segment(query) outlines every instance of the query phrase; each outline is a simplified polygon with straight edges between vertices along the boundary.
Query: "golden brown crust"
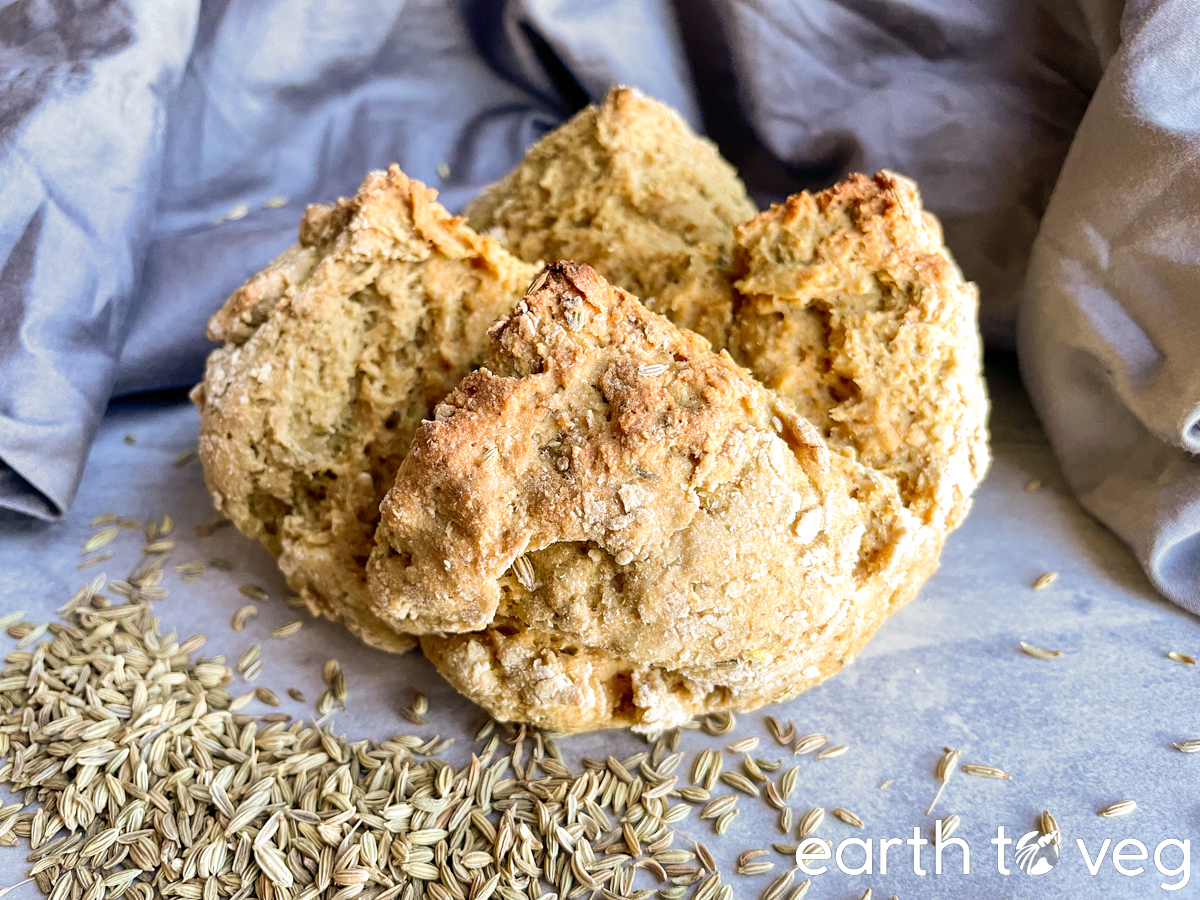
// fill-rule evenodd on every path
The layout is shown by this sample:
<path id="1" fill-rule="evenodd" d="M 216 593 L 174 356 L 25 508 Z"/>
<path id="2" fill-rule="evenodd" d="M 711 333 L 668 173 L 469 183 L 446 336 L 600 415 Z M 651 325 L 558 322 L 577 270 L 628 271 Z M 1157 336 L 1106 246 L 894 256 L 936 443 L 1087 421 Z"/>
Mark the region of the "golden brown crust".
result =
<path id="1" fill-rule="evenodd" d="M 470 375 L 421 427 L 386 499 L 369 576 L 379 615 L 399 629 L 423 635 L 422 648 L 452 684 L 497 715 L 568 732 L 623 724 L 654 732 L 708 710 L 752 707 L 793 694 L 827 676 L 848 661 L 893 606 L 895 586 L 914 566 L 911 516 L 903 509 L 893 483 L 827 447 L 815 429 L 729 359 L 609 285 L 585 264 L 556 263 L 493 333 L 496 345 L 484 368 Z"/>
<path id="2" fill-rule="evenodd" d="M 612 283 L 627 290 L 678 325 L 699 332 L 717 348 L 724 347 L 732 309 L 728 275 L 734 226 L 757 212 L 732 166 L 722 159 L 712 143 L 694 134 L 676 111 L 629 88 L 614 88 L 600 105 L 589 107 L 538 142 L 512 172 L 482 193 L 466 210 L 471 223 L 480 232 L 497 234 L 516 255 L 528 261 L 570 259 L 588 263 Z"/>
<path id="3" fill-rule="evenodd" d="M 369 175 L 356 195 L 332 207 L 310 206 L 301 225 L 301 241 L 234 293 L 210 322 L 210 336 L 225 343 L 209 357 L 205 380 L 193 394 L 201 411 L 200 454 L 216 505 L 246 534 L 256 538 L 278 557 L 281 570 L 313 611 L 341 621 L 370 644 L 398 651 L 415 644 L 374 616 L 366 596 L 365 561 L 372 547 L 379 503 L 407 449 L 417 425 L 483 355 L 489 322 L 511 309 L 536 270 L 509 255 L 494 239 L 480 236 L 434 201 L 437 193 L 393 168 Z"/>

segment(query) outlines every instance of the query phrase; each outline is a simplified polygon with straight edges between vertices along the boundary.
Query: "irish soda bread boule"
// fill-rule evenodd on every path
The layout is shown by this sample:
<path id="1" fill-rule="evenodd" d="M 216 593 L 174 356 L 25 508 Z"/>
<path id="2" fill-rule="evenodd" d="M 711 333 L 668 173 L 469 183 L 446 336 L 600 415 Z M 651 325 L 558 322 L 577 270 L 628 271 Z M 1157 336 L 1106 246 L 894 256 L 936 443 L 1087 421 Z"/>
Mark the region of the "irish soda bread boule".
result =
<path id="1" fill-rule="evenodd" d="M 854 177 L 818 194 L 801 193 L 757 216 L 735 171 L 672 111 L 630 89 L 617 89 L 536 144 L 519 166 L 470 205 L 470 224 L 445 212 L 432 191 L 393 168 L 369 175 L 354 198 L 307 210 L 298 243 L 232 295 L 209 324 L 218 347 L 194 396 L 201 411 L 200 455 L 218 509 L 277 556 L 282 571 L 313 612 L 339 620 L 372 645 L 402 652 L 416 642 L 450 682 L 497 717 L 566 732 L 625 725 L 651 734 L 712 710 L 751 709 L 809 688 L 851 660 L 888 614 L 910 599 L 933 570 L 947 534 L 963 520 L 988 461 L 976 289 L 962 279 L 913 183 L 889 172 Z"/>
<path id="2" fill-rule="evenodd" d="M 209 336 L 223 345 L 209 357 L 205 379 L 193 394 L 201 412 L 200 455 L 215 504 L 242 532 L 262 542 L 276 557 L 289 582 L 314 612 L 342 621 L 369 644 L 393 650 L 409 649 L 415 642 L 374 617 L 366 591 L 365 563 L 374 543 L 379 501 L 390 486 L 420 421 L 478 362 L 487 348 L 486 329 L 496 317 L 511 310 L 537 270 L 513 257 L 493 238 L 481 237 L 435 202 L 436 193 L 393 168 L 369 175 L 355 196 L 332 207 L 310 206 L 300 227 L 300 241 L 232 295 L 210 323 Z"/>
<path id="3" fill-rule="evenodd" d="M 468 376 L 421 427 L 385 501 L 369 577 L 378 615 L 398 630 L 420 634 L 423 650 L 451 683 L 496 716 L 567 732 L 619 725 L 653 733 L 714 710 L 753 708 L 800 692 L 841 668 L 934 566 L 928 543 L 916 540 L 920 524 L 902 503 L 895 480 L 834 448 L 785 400 L 693 334 L 678 329 L 580 263 L 552 264 L 510 316 L 496 324 L 487 366 Z"/>
<path id="4" fill-rule="evenodd" d="M 599 106 L 590 106 L 536 143 L 512 172 L 482 193 L 466 210 L 471 225 L 483 233 L 496 234 L 515 255 L 530 262 L 570 259 L 586 262 L 612 283 L 635 294 L 649 308 L 709 339 L 715 348 L 725 346 L 732 308 L 732 294 L 728 280 L 734 227 L 758 212 L 737 175 L 711 142 L 696 135 L 673 109 L 630 88 L 613 88 Z"/>

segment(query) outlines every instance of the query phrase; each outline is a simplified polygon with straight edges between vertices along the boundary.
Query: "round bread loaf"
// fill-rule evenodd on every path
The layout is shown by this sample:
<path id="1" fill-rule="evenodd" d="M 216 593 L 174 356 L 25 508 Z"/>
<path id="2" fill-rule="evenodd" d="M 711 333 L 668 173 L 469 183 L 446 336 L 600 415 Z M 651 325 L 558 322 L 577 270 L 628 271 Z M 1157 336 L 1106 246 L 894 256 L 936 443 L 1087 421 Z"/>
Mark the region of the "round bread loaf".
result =
<path id="1" fill-rule="evenodd" d="M 534 146 L 524 163 L 470 207 L 473 220 L 529 260 L 572 254 L 594 263 L 618 285 L 647 293 L 646 305 L 579 263 L 555 263 L 512 312 L 536 270 L 441 208 L 434 192 L 393 169 L 370 175 L 354 198 L 306 212 L 299 242 L 233 295 L 209 325 L 220 342 L 194 395 L 202 414 L 200 453 L 216 504 L 242 531 L 264 542 L 311 610 L 340 620 L 373 645 L 404 651 L 418 634 L 424 651 L 450 682 L 497 717 L 566 732 L 625 725 L 651 734 L 705 712 L 753 708 L 801 692 L 849 663 L 887 615 L 912 597 L 934 568 L 945 537 L 963 519 L 988 462 L 976 290 L 962 279 L 912 182 L 890 173 L 854 177 L 818 195 L 800 194 L 735 228 L 754 211 L 733 171 L 672 112 L 632 91 L 619 90 Z"/>

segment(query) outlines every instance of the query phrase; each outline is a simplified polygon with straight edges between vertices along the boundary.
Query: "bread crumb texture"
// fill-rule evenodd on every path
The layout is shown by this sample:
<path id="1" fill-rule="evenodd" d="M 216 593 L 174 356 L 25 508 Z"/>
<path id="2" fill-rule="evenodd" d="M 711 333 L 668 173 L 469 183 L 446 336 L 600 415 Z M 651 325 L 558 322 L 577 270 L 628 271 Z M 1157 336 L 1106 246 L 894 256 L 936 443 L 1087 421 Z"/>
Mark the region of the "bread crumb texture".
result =
<path id="1" fill-rule="evenodd" d="M 862 463 L 893 480 L 903 502 L 929 530 L 927 538 L 939 542 L 966 517 L 974 487 L 981 481 L 989 462 L 986 425 L 988 403 L 982 373 L 982 348 L 977 326 L 978 290 L 964 279 L 943 243 L 939 221 L 923 209 L 916 184 L 886 170 L 870 178 L 858 173 L 820 194 L 800 193 L 739 227 L 735 252 L 736 320 L 729 351 L 766 386 L 793 402 L 799 413 L 812 422 L 835 449 L 853 453 Z"/>
<path id="2" fill-rule="evenodd" d="M 434 201 L 437 193 L 393 168 L 368 175 L 356 195 L 333 206 L 310 206 L 303 217 L 299 241 L 234 293 L 209 323 L 209 337 L 223 345 L 210 355 L 204 381 L 192 394 L 201 411 L 200 453 L 207 483 L 221 512 L 277 556 L 282 571 L 313 613 L 341 621 L 371 645 L 401 652 L 415 645 L 413 639 L 390 628 L 373 614 L 366 590 L 365 564 L 373 545 L 379 506 L 420 422 L 485 354 L 488 324 L 511 309 L 537 270 L 507 253 L 494 238 L 480 236 Z"/>

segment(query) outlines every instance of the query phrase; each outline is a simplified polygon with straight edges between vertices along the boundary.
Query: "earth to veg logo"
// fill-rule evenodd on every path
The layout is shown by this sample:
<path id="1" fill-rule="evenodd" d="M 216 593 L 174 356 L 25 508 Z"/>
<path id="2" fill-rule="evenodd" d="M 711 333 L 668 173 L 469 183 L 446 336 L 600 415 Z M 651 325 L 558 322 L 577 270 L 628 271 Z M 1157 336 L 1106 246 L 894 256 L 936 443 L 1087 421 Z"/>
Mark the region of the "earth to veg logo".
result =
<path id="1" fill-rule="evenodd" d="M 1060 856 L 1060 833 L 1056 830 L 1049 834 L 1045 834 L 1039 831 L 1032 831 L 1024 835 L 1016 844 L 1014 848 L 1015 861 L 1019 869 L 1029 875 L 1042 875 L 1052 870 Z"/>
<path id="2" fill-rule="evenodd" d="M 1106 865 L 1120 875 L 1131 879 L 1149 873 L 1149 862 L 1165 879 L 1157 885 L 1162 891 L 1179 891 L 1189 884 L 1191 873 L 1191 839 L 1165 838 L 1151 846 L 1136 838 L 1105 838 L 1098 844 L 1077 837 L 1071 845 L 1064 844 L 1060 831 L 1054 824 L 1049 831 L 1031 831 L 1016 839 L 1007 837 L 1004 826 L 998 826 L 988 843 L 994 846 L 994 871 L 1003 876 L 1016 875 L 1017 871 L 1030 876 L 1042 876 L 1058 868 L 1075 868 L 1082 862 L 1089 876 L 1096 877 Z M 829 839 L 810 836 L 801 841 L 795 850 L 796 867 L 809 877 L 820 876 L 835 866 L 843 875 L 886 875 L 898 867 L 909 868 L 916 876 L 973 875 L 972 862 L 982 862 L 966 839 L 943 833 L 943 820 L 936 820 L 932 840 L 925 838 L 921 827 L 912 827 L 912 838 L 888 837 L 848 837 L 835 844 Z M 1061 866 L 1065 847 L 1070 864 Z"/>

